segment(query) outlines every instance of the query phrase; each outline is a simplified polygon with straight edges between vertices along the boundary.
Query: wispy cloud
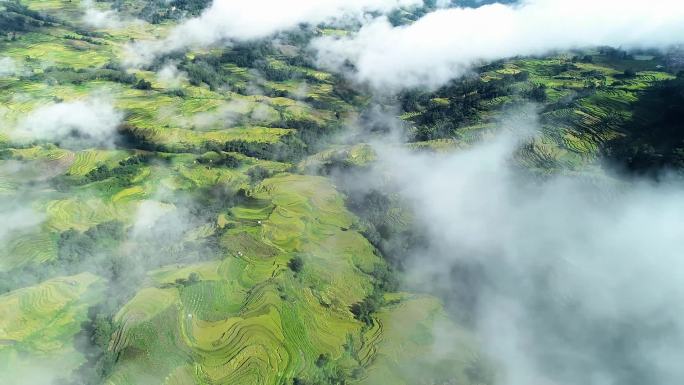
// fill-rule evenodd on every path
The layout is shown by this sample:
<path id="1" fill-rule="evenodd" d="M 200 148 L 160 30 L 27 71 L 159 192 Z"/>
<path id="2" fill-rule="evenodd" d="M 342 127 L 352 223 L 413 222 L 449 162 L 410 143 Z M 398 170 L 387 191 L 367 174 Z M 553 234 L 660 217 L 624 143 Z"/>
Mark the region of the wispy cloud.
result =
<path id="1" fill-rule="evenodd" d="M 680 245 L 684 230 L 680 224 L 684 214 L 684 186 L 677 182 L 654 182 L 623 179 L 608 175 L 596 178 L 554 177 L 542 182 L 516 170 L 510 165 L 520 141 L 510 134 L 453 154 L 419 154 L 399 149 L 378 147 L 381 176 L 390 176 L 401 195 L 410 205 L 417 221 L 416 226 L 424 231 L 427 247 L 414 251 L 407 264 L 407 273 L 412 287 L 441 294 L 456 313 L 469 315 L 489 355 L 504 368 L 497 383 L 509 385 L 550 384 L 667 384 L 680 382 L 684 375 L 679 359 L 684 353 L 684 323 L 680 316 L 684 310 L 683 262 Z M 527 128 L 518 121 L 511 132 L 536 130 L 533 119 Z M 369 182 L 383 179 L 372 173 Z M 502 125 L 511 129 L 509 121 Z"/>
<path id="2" fill-rule="evenodd" d="M 304 23 L 315 24 L 352 17 L 360 18 L 367 12 L 386 12 L 398 7 L 422 4 L 422 0 L 297 0 L 291 1 L 269 0 L 237 1 L 217 0 L 198 17 L 186 21 L 171 31 L 167 38 L 159 40 L 138 42 L 128 47 L 128 65 L 142 65 L 150 63 L 157 55 L 190 48 L 205 47 L 231 40 L 243 41 L 264 38 L 275 33 L 295 28 Z"/>
<path id="3" fill-rule="evenodd" d="M 160 82 L 165 86 L 174 88 L 182 85 L 183 83 L 188 81 L 187 73 L 178 69 L 177 64 L 173 62 L 169 62 L 162 67 L 157 73 L 157 77 Z"/>
<path id="4" fill-rule="evenodd" d="M 87 25 L 95 28 L 104 29 L 120 29 L 135 24 L 139 24 L 143 21 L 136 19 L 123 17 L 119 12 L 109 9 L 103 10 L 98 8 L 92 0 L 86 0 L 81 3 L 81 5 L 85 12 L 81 20 Z"/>
<path id="5" fill-rule="evenodd" d="M 115 109 L 112 103 L 103 97 L 93 97 L 88 99 L 57 103 L 52 103 L 34 110 L 22 119 L 18 124 L 14 135 L 17 140 L 46 140 L 59 143 L 68 147 L 112 147 L 115 141 L 118 127 L 122 122 L 124 116 L 122 112 Z"/>
<path id="6" fill-rule="evenodd" d="M 13 59 L 9 57 L 0 57 L 0 77 L 4 77 L 11 76 L 21 75 L 24 71 L 21 65 L 20 65 Z"/>
<path id="7" fill-rule="evenodd" d="M 453 8 L 434 11 L 410 25 L 393 27 L 386 18 L 379 18 L 363 27 L 358 33 L 350 37 L 325 37 L 314 41 L 313 47 L 318 50 L 320 65 L 339 70 L 350 62 L 356 67 L 352 74 L 357 80 L 371 84 L 377 89 L 396 89 L 408 87 L 437 87 L 452 79 L 469 72 L 475 64 L 521 55 L 545 54 L 549 51 L 601 45 L 632 47 L 664 47 L 684 41 L 684 3 L 670 0 L 636 1 L 608 0 L 595 1 L 589 0 L 526 0 L 514 5 L 493 4 L 475 8 Z"/>

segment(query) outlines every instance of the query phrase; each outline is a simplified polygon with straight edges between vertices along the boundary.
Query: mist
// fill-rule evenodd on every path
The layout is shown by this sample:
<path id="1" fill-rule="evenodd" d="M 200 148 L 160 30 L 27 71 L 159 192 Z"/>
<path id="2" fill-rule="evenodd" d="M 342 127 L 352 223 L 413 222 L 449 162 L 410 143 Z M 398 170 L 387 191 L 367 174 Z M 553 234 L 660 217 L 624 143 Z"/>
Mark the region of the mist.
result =
<path id="1" fill-rule="evenodd" d="M 404 111 L 378 104 L 350 124 L 338 141 L 355 144 L 369 135 L 383 135 L 383 144 L 375 144 L 377 161 L 367 174 L 353 180 L 356 189 L 376 188 L 385 193 L 397 192 L 421 236 L 403 261 L 404 290 L 439 295 L 456 321 L 473 330 L 497 370 L 496 385 L 670 385 L 684 382 L 684 263 L 680 246 L 684 237 L 684 184 L 665 175 L 658 182 L 623 177 L 610 171 L 610 166 L 576 175 L 537 176 L 515 165 L 518 148 L 539 131 L 534 110 L 517 113 L 501 122 L 498 135 L 472 147 L 447 154 L 413 152 L 397 143 L 408 123 L 398 118 Z M 684 41 L 684 5 L 670 0 L 635 1 L 527 0 L 515 5 L 494 4 L 475 8 L 450 8 L 453 2 L 437 0 L 439 9 L 406 26 L 393 26 L 383 14 L 399 7 L 423 4 L 418 0 L 217 0 L 199 16 L 171 28 L 167 38 L 129 43 L 127 65 L 143 66 L 168 53 L 265 38 L 305 23 L 318 24 L 350 19 L 362 22 L 361 30 L 346 37 L 317 38 L 313 44 L 321 67 L 343 72 L 382 95 L 413 87 L 436 88 L 486 62 L 519 55 L 535 55 L 557 50 L 600 45 L 665 48 Z M 17 288 L 37 284 L 47 278 L 87 271 L 101 276 L 107 297 L 94 307 L 113 330 L 113 315 L 142 287 L 158 284 L 150 272 L 165 266 L 191 264 L 223 257 L 216 218 L 245 197 L 215 179 L 201 177 L 210 187 L 182 180 L 183 172 L 199 166 L 197 154 L 177 154 L 117 148 L 150 173 L 124 177 L 128 187 L 141 187 L 144 198 L 133 194 L 130 215 L 94 225 L 84 231 L 73 229 L 50 230 L 58 243 L 57 257 L 38 266 L 10 271 Z M 94 95 L 83 99 L 44 104 L 8 128 L 13 142 L 53 142 L 63 148 L 114 148 L 125 116 L 108 98 Z M 36 363 L 27 352 L 27 361 L 7 381 L 25 385 L 82 384 L 107 378 L 101 367 L 110 352 L 79 333 L 74 344 L 87 360 L 74 374 L 62 372 L 52 357 Z M 176 129 L 216 129 L 272 123 L 273 106 L 233 99 L 209 111 L 189 116 L 171 107 L 148 107 Z M 43 203 L 19 189 L 16 200 L 0 199 L 0 243 L 6 243 L 17 233 L 44 229 L 45 216 L 32 211 Z M 47 180 L 65 172 L 54 172 L 26 188 L 45 200 L 78 198 L 92 210 L 110 210 L 106 182 L 90 188 L 66 178 L 63 192 Z M 96 28 L 122 28 L 129 22 L 113 11 L 102 11 L 87 1 L 83 21 Z M 158 82 L 170 88 L 185 86 L 189 76 L 169 61 L 156 74 Z M 6 174 L 29 181 L 20 160 L 6 159 L 0 167 L 0 182 Z M 436 325 L 435 357 L 451 350 L 448 326 Z M 12 76 L 22 71 L 12 59 L 0 58 L 0 76 Z M 161 351 L 131 349 L 130 363 L 137 354 L 157 354 Z M 259 80 L 250 84 L 246 93 L 259 93 Z M 192 108 L 196 98 L 189 96 L 182 106 Z M 305 82 L 296 93 L 306 97 Z M 162 187 L 149 192 L 151 183 Z"/>
<path id="2" fill-rule="evenodd" d="M 362 18 L 366 12 L 387 12 L 398 7 L 422 4 L 422 0 L 299 0 L 286 2 L 277 0 L 229 1 L 217 0 L 198 17 L 189 19 L 173 29 L 165 39 L 136 42 L 128 47 L 127 64 L 133 66 L 149 65 L 157 56 L 186 49 L 206 47 L 230 41 L 245 41 L 266 38 L 276 33 L 295 28 L 302 24 L 316 24 L 349 18 Z"/>
<path id="3" fill-rule="evenodd" d="M 455 316 L 475 330 L 486 352 L 500 369 L 496 383 L 501 385 L 644 384 L 675 384 L 684 381 L 684 319 L 684 263 L 680 246 L 684 235 L 684 185 L 663 177 L 664 182 L 624 179 L 607 172 L 578 177 L 561 175 L 538 180 L 514 165 L 517 147 L 536 132 L 535 116 L 503 122 L 501 132 L 496 138 L 459 152 L 447 154 L 414 153 L 399 146 L 377 145 L 379 167 L 357 186 L 377 186 L 378 180 L 388 180 L 409 207 L 426 242 L 409 255 L 405 268 L 407 288 L 439 295 Z"/>
<path id="4" fill-rule="evenodd" d="M 516 56 L 540 55 L 552 51 L 605 45 L 626 48 L 665 48 L 684 42 L 684 3 L 670 0 L 636 1 L 608 0 L 597 1 L 585 0 L 524 0 L 517 4 L 490 4 L 475 8 L 457 8 L 439 9 L 426 15 L 410 25 L 393 27 L 387 18 L 381 17 L 367 24 L 356 34 L 348 37 L 322 37 L 314 40 L 311 47 L 318 51 L 318 63 L 325 68 L 342 71 L 353 65 L 352 77 L 383 91 L 417 87 L 437 88 L 452 79 L 468 73 L 478 64 Z"/>
<path id="5" fill-rule="evenodd" d="M 103 363 L 113 354 L 108 349 L 109 339 L 94 338 L 92 334 L 95 323 L 102 330 L 114 331 L 113 317 L 135 294 L 138 289 L 155 284 L 149 279 L 149 272 L 170 265 L 178 266 L 216 259 L 220 255 L 214 239 L 216 205 L 228 204 L 233 192 L 227 186 L 220 185 L 208 190 L 181 191 L 158 187 L 149 196 L 132 207 L 130 216 L 99 223 L 84 231 L 73 229 L 62 231 L 57 235 L 58 249 L 56 258 L 39 264 L 30 263 L 7 270 L 6 266 L 0 265 L 0 294 L 13 293 L 24 287 L 32 287 L 56 277 L 68 277 L 85 272 L 97 275 L 105 296 L 87 310 L 88 318 L 80 322 L 81 329 L 73 338 L 73 348 L 83 355 L 83 362 L 75 364 L 69 355 L 68 362 L 61 362 L 57 352 L 69 351 L 70 347 L 56 347 L 41 354 L 25 354 L 12 361 L 12 365 L 0 371 L 0 382 L 22 385 L 77 385 L 102 383 L 107 373 L 103 371 Z M 43 225 L 49 217 L 30 208 L 51 193 L 49 184 L 33 184 L 10 195 L 0 195 L 0 215 L 7 220 L 0 224 L 0 242 L 9 244 L 13 237 L 25 232 L 48 231 Z M 25 177 L 19 166 L 9 170 L 10 160 L 0 166 L 0 179 L 6 176 Z M 85 208 L 102 198 L 94 194 L 77 194 L 72 189 L 71 194 L 78 195 Z M 7 307 L 3 316 L 13 320 L 25 316 L 21 309 Z M 165 162 L 149 160 L 153 173 L 165 173 Z M 45 366 L 46 359 L 56 364 Z M 111 329 L 101 327 L 108 322 Z"/>
<path id="6" fill-rule="evenodd" d="M 188 81 L 187 73 L 178 69 L 177 63 L 171 62 L 164 65 L 157 73 L 157 79 L 165 86 L 173 88 L 177 88 Z"/>
<path id="7" fill-rule="evenodd" d="M 101 29 L 117 29 L 124 28 L 130 25 L 143 23 L 142 21 L 134 19 L 128 19 L 121 16 L 117 11 L 109 9 L 110 10 L 102 10 L 96 7 L 95 3 L 91 0 L 87 0 L 80 3 L 84 13 L 82 20 L 88 26 Z"/>
<path id="8" fill-rule="evenodd" d="M 113 104 L 105 98 L 93 96 L 86 99 L 57 103 L 52 103 L 38 108 L 27 115 L 18 122 L 17 129 L 13 134 L 14 138 L 19 141 L 34 140 L 44 140 L 56 142 L 65 147 L 75 148 L 98 147 L 113 147 L 117 134 L 117 130 L 124 118 L 123 113 L 114 108 Z"/>
<path id="9" fill-rule="evenodd" d="M 16 76 L 23 72 L 20 67 L 15 60 L 9 57 L 0 57 L 0 77 Z"/>
<path id="10" fill-rule="evenodd" d="M 42 222 L 42 216 L 30 208 L 16 207 L 7 207 L 3 204 L 0 208 L 0 215 L 4 220 L 2 224 L 0 224 L 0 242 L 5 242 L 12 233 L 36 227 L 38 225 Z"/>

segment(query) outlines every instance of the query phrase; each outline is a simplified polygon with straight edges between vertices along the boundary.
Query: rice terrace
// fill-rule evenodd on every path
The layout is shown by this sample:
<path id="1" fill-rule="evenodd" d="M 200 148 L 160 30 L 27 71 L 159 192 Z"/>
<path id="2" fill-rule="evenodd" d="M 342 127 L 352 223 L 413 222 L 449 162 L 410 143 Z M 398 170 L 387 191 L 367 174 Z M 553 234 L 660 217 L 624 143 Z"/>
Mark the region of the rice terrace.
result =
<path id="1" fill-rule="evenodd" d="M 684 258 L 684 5 L 675 1 L 499 0 L 0 0 L 0 385 L 668 385 L 684 383 Z"/>

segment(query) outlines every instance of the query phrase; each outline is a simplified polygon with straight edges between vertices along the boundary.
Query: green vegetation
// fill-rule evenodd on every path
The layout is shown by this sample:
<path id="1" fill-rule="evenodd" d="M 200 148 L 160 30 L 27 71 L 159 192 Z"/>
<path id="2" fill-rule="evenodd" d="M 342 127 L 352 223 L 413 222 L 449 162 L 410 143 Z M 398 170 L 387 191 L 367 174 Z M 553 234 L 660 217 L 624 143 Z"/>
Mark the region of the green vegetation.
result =
<path id="1" fill-rule="evenodd" d="M 23 208 L 13 219 L 23 225 L 0 235 L 0 383 L 27 377 L 40 362 L 59 384 L 118 385 L 206 384 L 313 385 L 352 384 L 493 384 L 495 371 L 479 351 L 470 326 L 472 297 L 457 298 L 458 317 L 432 296 L 398 292 L 404 258 L 423 245 L 423 237 L 394 190 L 358 191 L 344 176 L 371 168 L 377 157 L 371 146 L 351 137 L 343 144 L 334 141 L 348 122 L 355 119 L 373 135 L 388 131 L 387 120 L 377 121 L 375 101 L 339 76 L 315 69 L 303 44 L 316 33 L 345 33 L 324 29 L 282 34 L 278 45 L 261 41 L 166 56 L 146 68 L 132 70 L 121 67 L 124 43 L 164 34 L 170 24 L 207 7 L 209 1 L 110 1 L 114 9 L 150 22 L 105 32 L 80 28 L 78 1 L 28 1 L 0 3 L 0 57 L 11 57 L 23 70 L 0 79 L 0 214 Z M 502 112 L 534 101 L 540 109 L 542 132 L 516 154 L 519 165 L 541 175 L 593 166 L 600 155 L 607 155 L 633 173 L 656 173 L 664 167 L 684 169 L 683 103 L 684 77 L 667 72 L 662 56 L 640 61 L 624 51 L 603 48 L 539 58 L 519 58 L 486 65 L 474 76 L 456 80 L 437 91 L 408 90 L 389 103 L 401 106 L 400 120 L 414 151 L 447 151 L 468 146 L 492 132 Z M 42 106 L 104 95 L 124 114 L 112 148 L 62 149 L 52 143 L 17 141 L 14 134 L 23 117 Z M 450 351 L 441 360 L 430 359 L 438 328 L 449 330 Z M 155 73 L 172 61 L 184 75 L 178 83 L 166 84 Z M 434 5 L 405 11 L 390 16 L 395 25 L 410 22 Z M 453 275 L 465 288 L 476 283 L 478 272 L 468 265 Z"/>
<path id="2" fill-rule="evenodd" d="M 36 227 L 19 234 L 10 234 L 3 254 L 2 292 L 9 297 L 80 273 L 97 278 L 106 295 L 94 289 L 85 290 L 79 313 L 63 313 L 64 322 L 43 328 L 56 331 L 64 325 L 71 325 L 62 340 L 75 346 L 66 371 L 55 377 L 64 384 L 213 383 L 271 384 L 290 383 L 335 384 L 364 379 L 363 372 L 373 361 L 357 359 L 382 303 L 358 316 L 353 309 L 388 292 L 385 263 L 355 227 L 356 218 L 346 210 L 343 198 L 325 178 L 290 174 L 294 163 L 322 148 L 343 124 L 341 117 L 358 109 L 356 96 L 344 87 L 344 82 L 268 45 L 248 44 L 220 52 L 179 58 L 179 69 L 187 73 L 188 83 L 170 88 L 156 80 L 152 71 L 127 72 L 117 64 L 118 37 L 43 26 L 2 43 L 2 51 L 21 60 L 28 73 L 4 82 L 1 98 L 13 107 L 8 119 L 13 123 L 40 105 L 83 98 L 103 90 L 126 115 L 117 149 L 88 149 L 70 152 L 44 146 L 24 147 L 8 139 L 2 162 L 22 162 L 35 168 L 42 187 L 38 196 L 30 198 L 41 217 Z M 265 78 L 264 95 L 249 95 L 247 91 L 257 70 Z M 36 317 L 36 322 L 47 322 L 49 315 L 31 315 L 9 305 L 1 307 L 17 319 Z M 352 159 L 371 159 L 368 148 L 360 147 L 351 151 Z M 6 182 L 7 194 L 18 194 L 23 182 Z M 85 43 L 88 54 L 79 58 L 70 51 Z M 9 97 L 17 91 L 32 97 L 22 101 Z M 299 84 L 306 82 L 308 91 L 300 102 Z M 19 345 L 2 344 L 8 355 Z M 41 57 L 52 64 L 39 70 Z"/>
<path id="3" fill-rule="evenodd" d="M 635 173 L 647 173 L 656 174 L 665 168 L 681 173 L 684 169 L 684 131 L 681 126 L 684 119 L 684 77 L 681 73 L 677 78 L 663 82 L 643 93 L 634 105 L 632 114 L 629 120 L 619 128 L 620 136 L 607 144 L 608 155 L 621 164 L 629 171 Z"/>
<path id="4" fill-rule="evenodd" d="M 677 95 L 681 90 L 681 85 L 672 74 L 665 72 L 665 58 L 654 55 L 648 60 L 634 60 L 635 54 L 609 48 L 603 48 L 593 51 L 579 52 L 548 58 L 522 58 L 491 64 L 481 68 L 480 77 L 457 80 L 433 93 L 418 91 L 405 92 L 399 99 L 405 112 L 402 118 L 410 124 L 415 148 L 429 148 L 438 149 L 446 144 L 450 147 L 472 144 L 490 131 L 502 112 L 530 102 L 536 103 L 541 110 L 540 121 L 544 133 L 520 153 L 518 159 L 523 166 L 543 173 L 554 172 L 562 169 L 579 170 L 589 165 L 601 156 L 611 157 L 626 168 L 649 168 L 644 163 L 651 163 L 651 168 L 670 167 L 677 165 L 675 150 L 662 148 L 662 142 L 677 143 L 676 134 Z M 648 132 L 645 128 L 637 128 L 640 123 L 642 127 L 671 127 L 648 139 L 637 132 Z M 652 143 L 656 136 L 661 137 L 661 148 L 636 150 L 636 144 Z M 674 117 L 657 123 L 653 107 L 669 109 L 661 112 Z M 659 151 L 667 152 L 666 161 L 657 161 Z M 664 100 L 664 94 L 673 101 L 669 108 Z M 642 121 L 640 115 L 653 116 Z"/>
<path id="5" fill-rule="evenodd" d="M 45 281 L 33 286 L 0 296 L 0 374 L 0 380 L 5 383 L 11 383 L 18 378 L 30 378 L 36 375 L 37 368 L 47 375 L 62 375 L 78 368 L 86 359 L 74 346 L 74 339 L 79 332 L 81 323 L 87 319 L 88 307 L 103 299 L 102 279 L 86 272 L 75 276 L 66 276 Z"/>
<path id="6" fill-rule="evenodd" d="M 172 1 L 157 0 L 141 2 L 133 2 L 121 0 L 106 0 L 112 3 L 113 8 L 132 16 L 140 18 L 154 24 L 158 24 L 168 20 L 177 20 L 189 15 L 198 15 L 203 10 L 210 5 L 211 1 L 207 0 L 170 0 Z"/>
<path id="7" fill-rule="evenodd" d="M 16 32 L 23 32 L 53 24 L 57 21 L 55 19 L 32 10 L 20 3 L 15 1 L 7 1 L 0 4 L 0 33 L 10 33 L 11 39 L 16 39 Z"/>

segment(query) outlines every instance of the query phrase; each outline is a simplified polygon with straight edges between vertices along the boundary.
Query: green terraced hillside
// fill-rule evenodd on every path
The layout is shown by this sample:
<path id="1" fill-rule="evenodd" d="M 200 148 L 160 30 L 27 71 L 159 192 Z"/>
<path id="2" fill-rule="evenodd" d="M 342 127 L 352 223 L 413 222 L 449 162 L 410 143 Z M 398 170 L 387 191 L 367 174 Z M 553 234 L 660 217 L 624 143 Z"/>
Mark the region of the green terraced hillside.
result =
<path id="1" fill-rule="evenodd" d="M 151 1 L 14 0 L 0 3 L 0 81 L 0 218 L 8 223 L 0 228 L 0 383 L 23 385 L 351 385 L 494 385 L 494 368 L 483 354 L 471 326 L 433 295 L 403 289 L 400 258 L 413 238 L 410 212 L 394 194 L 358 197 L 338 174 L 366 170 L 377 160 L 372 144 L 387 131 L 360 129 L 372 108 L 384 104 L 401 106 L 389 116 L 410 140 L 403 146 L 413 151 L 456 152 L 494 134 L 504 112 L 534 102 L 543 128 L 515 155 L 520 167 L 541 175 L 593 171 L 600 155 L 613 154 L 619 163 L 642 153 L 630 138 L 654 141 L 651 161 L 662 151 L 670 164 L 684 164 L 682 148 L 661 146 L 658 137 L 642 138 L 638 127 L 658 118 L 639 120 L 634 112 L 656 103 L 658 87 L 676 87 L 682 82 L 659 55 L 637 60 L 602 48 L 496 62 L 436 90 L 408 90 L 384 99 L 339 74 L 322 71 L 304 47 L 312 36 L 344 34 L 349 31 L 330 26 L 311 27 L 300 35 L 283 33 L 277 42 L 252 41 L 172 53 L 142 68 L 125 67 L 126 48 L 130 42 L 166 36 L 181 19 L 200 13 L 208 1 Z M 89 6 L 133 21 L 94 26 L 82 17 Z M 411 23 L 418 15 L 409 10 L 392 16 L 396 24 Z M 175 76 L 161 75 L 169 62 L 175 69 Z M 86 109 L 93 114 L 75 121 Z M 443 348 L 435 359 L 436 345 Z"/>

